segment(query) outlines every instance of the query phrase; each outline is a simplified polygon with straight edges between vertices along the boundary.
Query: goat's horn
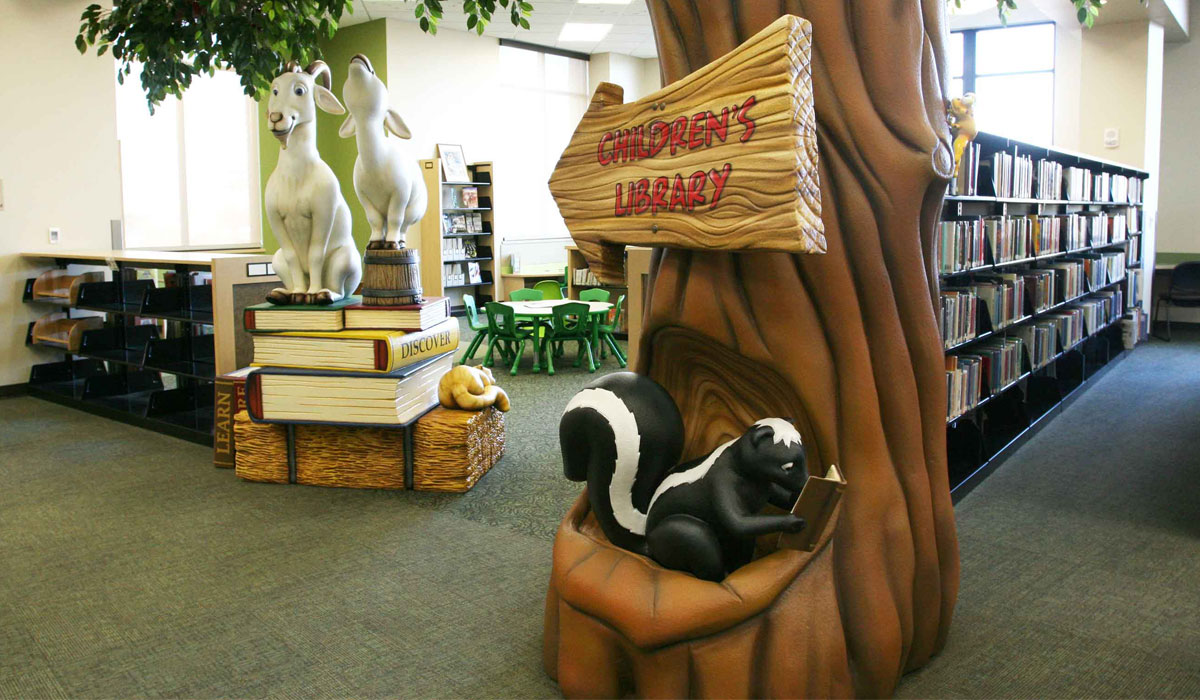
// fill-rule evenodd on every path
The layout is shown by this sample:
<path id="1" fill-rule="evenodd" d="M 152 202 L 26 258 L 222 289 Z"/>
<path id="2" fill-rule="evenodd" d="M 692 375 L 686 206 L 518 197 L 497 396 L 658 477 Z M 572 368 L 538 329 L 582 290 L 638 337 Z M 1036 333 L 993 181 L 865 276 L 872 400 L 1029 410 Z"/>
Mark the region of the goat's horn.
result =
<path id="1" fill-rule="evenodd" d="M 285 72 L 301 72 L 301 69 L 299 65 L 296 61 L 292 60 L 287 63 L 285 67 Z"/>
<path id="2" fill-rule="evenodd" d="M 327 89 L 332 89 L 332 81 L 331 70 L 327 64 L 321 60 L 315 60 L 308 65 L 305 71 L 314 77 L 314 81 L 321 83 Z"/>

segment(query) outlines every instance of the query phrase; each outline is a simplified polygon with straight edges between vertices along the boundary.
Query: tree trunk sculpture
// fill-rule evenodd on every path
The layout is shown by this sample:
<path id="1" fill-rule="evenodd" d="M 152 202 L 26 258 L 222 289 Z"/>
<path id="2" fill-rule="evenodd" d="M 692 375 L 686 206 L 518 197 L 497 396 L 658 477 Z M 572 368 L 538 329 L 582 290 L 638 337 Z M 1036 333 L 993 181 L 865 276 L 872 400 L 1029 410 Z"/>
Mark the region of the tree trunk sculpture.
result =
<path id="1" fill-rule="evenodd" d="M 555 542 L 553 571 L 546 606 L 545 666 L 568 696 L 781 696 L 890 695 L 902 673 L 925 664 L 945 642 L 957 594 L 959 563 L 946 460 L 944 363 L 935 316 L 937 285 L 934 251 L 936 224 L 952 165 L 942 94 L 944 0 L 648 0 L 665 82 L 677 80 L 733 49 L 785 13 L 813 23 L 812 70 L 826 254 L 804 255 L 658 249 L 653 259 L 637 370 L 662 384 L 676 401 L 685 423 L 685 459 L 702 455 L 764 416 L 791 416 L 804 436 L 813 472 L 837 463 L 849 482 L 836 519 L 814 552 L 770 551 L 717 585 L 669 570 L 607 542 L 591 517 L 585 493 L 564 520 Z"/>
<path id="2" fill-rule="evenodd" d="M 828 248 L 825 256 L 659 250 L 653 264 L 638 371 L 662 383 L 677 400 L 687 428 L 686 458 L 706 452 L 761 415 L 794 415 L 809 442 L 811 465 L 839 464 L 849 483 L 834 544 L 833 566 L 851 676 L 858 695 L 890 695 L 901 673 L 924 665 L 944 644 L 958 591 L 959 561 L 946 464 L 944 363 L 934 310 L 938 291 L 934 253 L 936 224 L 952 165 L 941 85 L 944 68 L 944 0 L 649 0 L 664 81 L 674 81 L 727 52 L 784 13 L 804 17 L 814 25 L 813 75 L 818 131 L 823 217 Z M 722 355 L 738 355 L 736 364 L 723 362 Z"/>

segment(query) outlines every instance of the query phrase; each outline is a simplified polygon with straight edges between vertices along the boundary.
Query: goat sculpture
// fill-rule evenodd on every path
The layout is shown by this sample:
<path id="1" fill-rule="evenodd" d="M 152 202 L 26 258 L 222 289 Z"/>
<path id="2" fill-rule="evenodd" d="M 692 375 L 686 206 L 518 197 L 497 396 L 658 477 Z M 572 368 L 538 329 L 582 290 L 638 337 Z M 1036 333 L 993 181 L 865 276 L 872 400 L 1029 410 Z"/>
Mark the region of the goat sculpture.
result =
<path id="1" fill-rule="evenodd" d="M 329 304 L 353 293 L 362 277 L 361 261 L 352 235 L 350 211 L 334 173 L 320 157 L 316 144 L 316 108 L 332 114 L 341 114 L 346 111 L 330 90 L 332 81 L 329 67 L 323 61 L 314 61 L 304 70 L 292 61 L 284 72 L 273 80 L 267 118 L 271 132 L 281 143 L 280 160 L 268 180 L 265 192 L 265 206 L 270 225 L 280 245 L 273 259 L 274 268 L 284 286 L 271 290 L 266 299 L 274 304 Z"/>
<path id="2" fill-rule="evenodd" d="M 406 230 L 424 216 L 429 198 L 415 160 L 407 156 L 399 141 L 386 139 L 385 130 L 402 139 L 411 139 L 411 133 L 398 113 L 388 106 L 387 87 L 376 75 L 368 58 L 360 53 L 351 58 L 342 96 L 350 113 L 338 131 L 342 138 L 356 136 L 358 155 L 354 170 L 354 189 L 366 213 L 371 232 L 368 249 L 395 249 L 404 247 Z"/>

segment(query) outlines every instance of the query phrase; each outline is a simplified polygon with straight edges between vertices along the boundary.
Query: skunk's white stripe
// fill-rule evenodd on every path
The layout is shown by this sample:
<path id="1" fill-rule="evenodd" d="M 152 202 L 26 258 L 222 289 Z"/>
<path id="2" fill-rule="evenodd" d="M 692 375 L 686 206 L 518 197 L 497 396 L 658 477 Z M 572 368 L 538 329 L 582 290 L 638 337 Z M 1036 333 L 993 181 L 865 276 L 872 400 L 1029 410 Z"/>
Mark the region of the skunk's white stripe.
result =
<path id="1" fill-rule="evenodd" d="M 704 477 L 722 453 L 738 439 L 734 438 L 716 448 L 704 461 L 684 471 L 671 474 L 658 486 L 651 500 L 648 510 L 652 509 L 655 501 L 668 489 L 697 481 Z"/>
<path id="2" fill-rule="evenodd" d="M 637 474 L 640 457 L 640 435 L 635 417 L 621 398 L 609 390 L 597 388 L 589 388 L 581 391 L 574 396 L 564 410 L 564 414 L 578 408 L 590 408 L 598 412 L 609 424 L 613 431 L 616 449 L 616 461 L 609 489 L 609 496 L 614 516 L 618 524 L 636 535 L 645 535 L 646 514 L 637 510 L 632 503 L 632 491 Z"/>
<path id="3" fill-rule="evenodd" d="M 755 422 L 754 426 L 761 426 L 770 427 L 773 431 L 772 439 L 774 444 L 783 443 L 787 448 L 795 444 L 802 444 L 801 436 L 792 423 L 780 418 L 764 418 Z"/>

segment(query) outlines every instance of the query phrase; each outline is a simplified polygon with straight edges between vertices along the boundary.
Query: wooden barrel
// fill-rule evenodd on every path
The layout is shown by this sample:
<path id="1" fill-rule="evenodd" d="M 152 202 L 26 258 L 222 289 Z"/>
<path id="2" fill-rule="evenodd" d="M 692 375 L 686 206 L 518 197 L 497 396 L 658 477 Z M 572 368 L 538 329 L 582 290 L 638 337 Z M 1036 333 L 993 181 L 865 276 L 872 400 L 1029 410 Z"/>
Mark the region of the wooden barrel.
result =
<path id="1" fill-rule="evenodd" d="M 364 305 L 384 306 L 405 305 L 419 303 L 422 299 L 418 251 L 406 248 L 396 249 L 368 249 L 365 254 L 362 293 Z"/>

